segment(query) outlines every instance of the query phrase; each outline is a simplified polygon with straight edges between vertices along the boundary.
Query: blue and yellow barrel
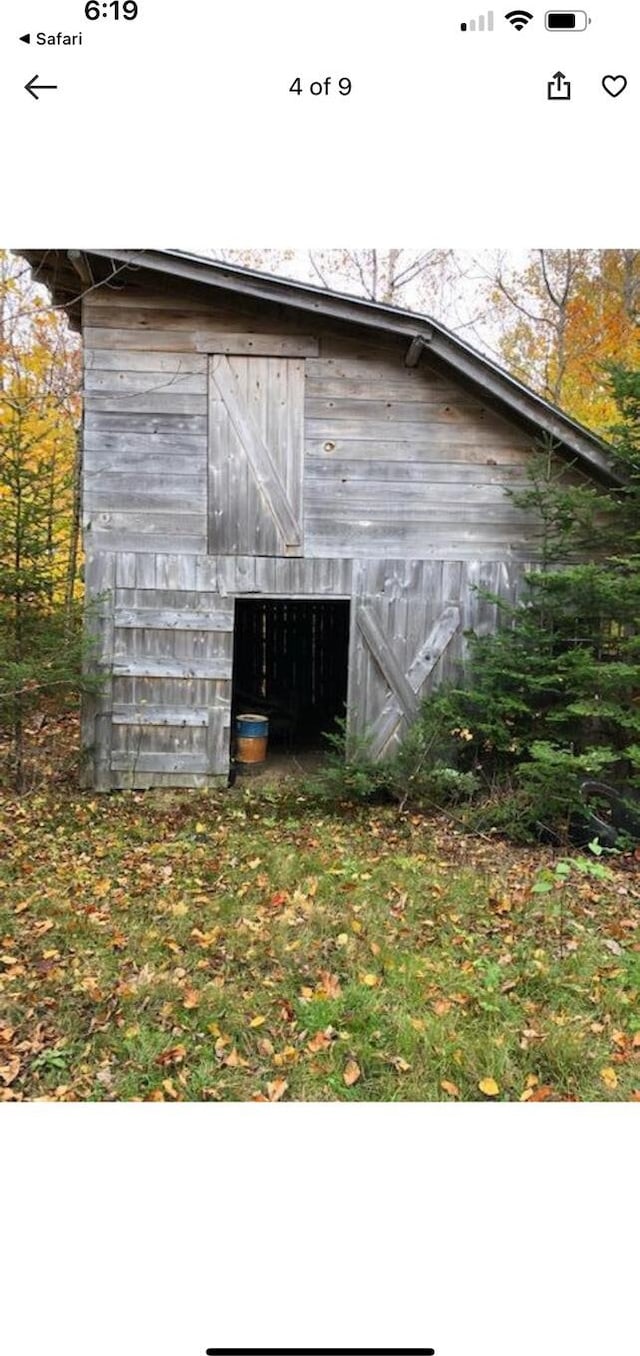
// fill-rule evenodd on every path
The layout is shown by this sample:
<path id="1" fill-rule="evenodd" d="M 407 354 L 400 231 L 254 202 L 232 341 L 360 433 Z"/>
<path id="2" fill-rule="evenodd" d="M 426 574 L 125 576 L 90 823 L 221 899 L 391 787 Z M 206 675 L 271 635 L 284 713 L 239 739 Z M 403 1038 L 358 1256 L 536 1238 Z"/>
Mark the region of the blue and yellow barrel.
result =
<path id="1" fill-rule="evenodd" d="M 268 740 L 269 724 L 267 717 L 254 714 L 242 714 L 237 717 L 236 724 L 236 761 L 243 764 L 254 764 L 264 762 L 266 758 Z"/>

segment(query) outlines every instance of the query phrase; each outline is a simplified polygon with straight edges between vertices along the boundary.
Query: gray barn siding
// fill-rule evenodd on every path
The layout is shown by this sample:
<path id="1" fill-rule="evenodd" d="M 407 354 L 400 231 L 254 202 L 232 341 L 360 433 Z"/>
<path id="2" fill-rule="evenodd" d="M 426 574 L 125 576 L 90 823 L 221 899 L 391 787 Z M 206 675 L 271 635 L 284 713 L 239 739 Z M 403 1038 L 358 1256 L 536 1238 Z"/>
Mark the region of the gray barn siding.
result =
<path id="1" fill-rule="evenodd" d="M 180 553 L 199 554 L 212 550 L 269 555 L 279 547 L 260 510 L 260 496 L 244 462 L 225 456 L 207 463 L 209 383 L 206 353 L 229 351 L 246 400 L 251 401 L 265 435 L 279 408 L 289 421 L 297 416 L 295 396 L 266 401 L 268 380 L 290 380 L 304 368 L 304 485 L 291 460 L 284 472 L 297 515 L 304 497 L 302 534 L 305 556 L 377 556 L 453 558 L 522 555 L 534 526 L 505 497 L 503 486 L 521 483 L 531 441 L 476 398 L 421 363 L 417 370 L 403 367 L 404 345 L 349 339 L 319 324 L 317 336 L 291 334 L 291 319 L 232 309 L 198 308 L 194 300 L 170 308 L 167 295 L 112 299 L 105 291 L 84 302 L 85 348 L 85 531 L 96 549 L 158 551 L 171 542 Z M 262 355 L 237 356 L 250 345 L 307 354 L 276 364 Z M 207 527 L 207 497 L 211 522 L 221 521 L 219 541 Z M 229 510 L 234 502 L 238 521 L 233 524 Z"/>
<path id="2" fill-rule="evenodd" d="M 456 610 L 456 624 L 441 654 L 415 691 L 418 699 L 439 682 L 456 677 L 465 656 L 464 630 L 472 629 L 482 633 L 494 628 L 496 609 L 477 592 L 486 589 L 512 601 L 517 595 L 523 567 L 516 562 L 309 559 L 305 560 L 246 557 L 179 557 L 164 554 L 104 553 L 87 561 L 88 588 L 101 594 L 98 662 L 110 676 L 104 692 L 85 714 L 85 744 L 94 749 L 94 775 L 96 787 L 203 786 L 226 775 L 228 756 L 233 609 L 236 596 L 343 598 L 351 601 L 349 728 L 352 734 L 363 735 L 396 710 L 394 692 L 359 626 L 359 608 L 365 603 L 379 624 L 402 672 L 409 675 L 435 626 L 446 611 Z M 400 716 L 378 751 L 381 755 L 394 749 L 407 726 Z"/>
<path id="3" fill-rule="evenodd" d="M 504 487 L 522 484 L 531 441 L 477 398 L 423 362 L 416 369 L 404 367 L 405 343 L 358 337 L 320 320 L 313 333 L 278 306 L 204 305 L 197 291 L 166 286 L 151 294 L 98 291 L 82 304 L 85 353 L 85 460 L 83 508 L 88 595 L 100 594 L 95 663 L 108 675 L 101 696 L 86 704 L 82 735 L 93 756 L 88 776 L 97 787 L 204 786 L 225 775 L 228 763 L 234 599 L 242 596 L 322 597 L 351 599 L 349 727 L 356 734 L 374 728 L 381 755 L 394 748 L 406 725 L 406 712 L 433 684 L 456 674 L 464 656 L 464 629 L 493 627 L 496 610 L 476 595 L 475 584 L 513 598 L 525 560 L 535 554 L 535 525 L 511 505 Z M 215 378 L 216 354 L 221 355 L 221 382 Z M 275 474 L 271 491 L 257 489 Z"/>

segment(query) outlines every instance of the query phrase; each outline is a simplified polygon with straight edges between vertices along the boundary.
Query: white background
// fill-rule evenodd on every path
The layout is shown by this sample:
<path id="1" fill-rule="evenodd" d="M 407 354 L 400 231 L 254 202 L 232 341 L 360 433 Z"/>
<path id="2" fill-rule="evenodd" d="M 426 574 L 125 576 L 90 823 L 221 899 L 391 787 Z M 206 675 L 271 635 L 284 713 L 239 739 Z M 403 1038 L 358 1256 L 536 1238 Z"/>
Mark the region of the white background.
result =
<path id="1" fill-rule="evenodd" d="M 149 244 L 207 248 L 214 239 L 229 246 L 360 243 L 477 247 L 523 243 L 627 246 L 638 195 L 634 129 L 638 126 L 640 74 L 640 11 L 630 0 L 581 0 L 594 20 L 586 33 L 548 33 L 544 27 L 545 6 L 526 0 L 535 20 L 521 33 L 512 29 L 497 6 L 494 34 L 460 33 L 459 22 L 489 7 L 481 0 L 436 4 L 431 0 L 245 0 L 142 0 L 136 22 L 84 21 L 84 0 L 1 0 L 3 179 L 12 230 L 24 245 L 79 243 Z M 294 76 L 310 79 L 349 74 L 355 87 L 349 98 L 289 94 Z M 84 31 L 83 49 L 26 46 L 17 40 L 24 31 Z M 547 82 L 559 68 L 573 81 L 572 102 L 548 102 Z M 601 88 L 604 74 L 626 74 L 629 88 L 615 100 Z M 23 88 L 36 72 L 43 83 L 60 85 L 35 101 Z"/>
<path id="2" fill-rule="evenodd" d="M 0 1106 L 2 1348 L 13 1356 L 203 1356 L 207 1345 L 434 1345 L 438 1356 L 637 1356 L 638 1106 Z M 525 248 L 534 245 L 637 246 L 638 11 L 621 0 L 587 6 L 594 22 L 585 34 L 551 35 L 543 29 L 544 6 L 530 4 L 535 21 L 520 34 L 508 27 L 497 7 L 495 34 L 460 34 L 459 21 L 481 12 L 480 4 L 391 3 L 188 0 L 142 0 L 136 23 L 84 22 L 82 3 L 3 0 L 0 16 L 3 152 L 0 239 L 4 245 L 229 247 L 377 245 Z M 290 95 L 290 82 L 350 75 L 355 89 L 349 99 Z M 83 49 L 25 46 L 16 39 L 26 30 L 85 32 Z M 560 68 L 573 82 L 571 103 L 548 103 L 545 83 Z M 626 74 L 630 87 L 615 101 L 603 92 L 603 74 Z M 59 88 L 33 100 L 23 87 L 35 74 Z"/>
<path id="3" fill-rule="evenodd" d="M 11 1356 L 205 1356 L 207 1346 L 432 1346 L 443 1356 L 638 1356 L 637 1107 L 527 1106 L 77 1106 L 3 1107 L 2 1343 Z"/>

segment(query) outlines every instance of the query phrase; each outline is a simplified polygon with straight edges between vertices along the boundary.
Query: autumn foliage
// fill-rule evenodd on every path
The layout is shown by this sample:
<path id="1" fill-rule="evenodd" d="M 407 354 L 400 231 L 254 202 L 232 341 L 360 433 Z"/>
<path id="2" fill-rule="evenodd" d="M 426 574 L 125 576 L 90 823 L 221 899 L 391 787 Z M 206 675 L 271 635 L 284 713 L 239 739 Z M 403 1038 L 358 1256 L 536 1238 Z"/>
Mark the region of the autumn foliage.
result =
<path id="1" fill-rule="evenodd" d="M 488 288 L 499 330 L 498 351 L 503 363 L 520 379 L 583 424 L 604 435 L 616 417 L 616 405 L 607 377 L 607 365 L 612 361 L 630 368 L 640 366 L 640 251 L 632 250 L 534 250 L 521 267 L 501 263 Z"/>
<path id="2" fill-rule="evenodd" d="M 79 670 L 80 635 L 78 611 L 78 492 L 79 488 L 78 431 L 81 410 L 79 348 L 71 335 L 64 316 L 52 308 L 46 295 L 37 287 L 25 265 L 5 252 L 0 260 L 0 723 L 10 731 L 10 762 L 16 785 L 23 783 L 25 723 L 31 710 L 45 699 L 52 700 L 76 687 Z"/>

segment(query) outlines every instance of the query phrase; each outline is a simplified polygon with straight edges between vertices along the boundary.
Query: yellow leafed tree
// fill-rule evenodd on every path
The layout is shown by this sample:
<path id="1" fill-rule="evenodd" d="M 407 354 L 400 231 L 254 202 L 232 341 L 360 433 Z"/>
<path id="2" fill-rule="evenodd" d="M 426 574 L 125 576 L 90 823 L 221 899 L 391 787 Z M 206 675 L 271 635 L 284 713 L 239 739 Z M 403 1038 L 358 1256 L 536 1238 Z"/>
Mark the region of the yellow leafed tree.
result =
<path id="1" fill-rule="evenodd" d="M 632 368 L 640 363 L 640 250 L 541 250 L 534 252 L 521 267 L 510 266 L 508 260 L 499 264 L 490 288 L 501 332 L 499 354 L 512 373 L 578 420 L 603 435 L 616 420 L 616 409 L 605 367 L 611 361 Z"/>
<path id="2" fill-rule="evenodd" d="M 22 786 L 25 719 L 29 708 L 46 696 L 47 700 L 78 690 L 82 647 L 77 601 L 78 529 L 78 428 L 80 413 L 80 375 L 78 346 L 61 315 L 37 285 L 25 263 L 5 252 L 0 255 L 0 723 L 10 731 L 14 782 Z"/>

